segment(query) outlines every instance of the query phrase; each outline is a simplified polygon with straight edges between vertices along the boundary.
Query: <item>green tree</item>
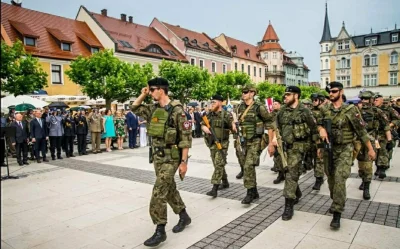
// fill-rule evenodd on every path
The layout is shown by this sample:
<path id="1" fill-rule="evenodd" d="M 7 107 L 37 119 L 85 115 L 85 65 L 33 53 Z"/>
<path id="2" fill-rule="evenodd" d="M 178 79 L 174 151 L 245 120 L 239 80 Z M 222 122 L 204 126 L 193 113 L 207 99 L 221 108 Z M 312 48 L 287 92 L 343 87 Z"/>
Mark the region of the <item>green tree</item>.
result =
<path id="1" fill-rule="evenodd" d="M 210 74 L 205 70 L 189 64 L 183 64 L 179 62 L 173 62 L 164 60 L 159 66 L 159 76 L 167 79 L 170 85 L 169 90 L 172 98 L 178 100 L 182 103 L 188 103 L 191 99 L 195 99 L 201 101 L 209 99 L 215 91 L 215 87 L 210 79 Z"/>
<path id="2" fill-rule="evenodd" d="M 227 99 L 229 93 L 229 95 L 230 99 L 239 100 L 241 97 L 241 86 L 243 86 L 251 82 L 249 75 L 241 72 L 238 72 L 230 71 L 225 74 L 215 74 L 212 80 L 214 83 L 216 87 L 216 93 L 217 93 L 224 97 L 224 99 Z"/>
<path id="3" fill-rule="evenodd" d="M 282 100 L 285 90 L 286 86 L 282 85 L 274 84 L 272 84 L 268 82 L 262 82 L 257 85 L 258 94 L 258 98 L 261 100 L 272 97 L 272 98 Z M 317 87 L 313 86 L 300 86 L 301 91 L 301 95 L 300 99 L 310 99 L 311 94 L 313 93 L 317 93 L 321 92 L 321 89 Z"/>
<path id="4" fill-rule="evenodd" d="M 1 70 L 0 68 L 2 90 L 14 95 L 15 96 L 27 94 L 37 90 L 39 90 L 47 86 L 47 74 L 43 70 L 39 63 L 38 59 L 33 57 L 25 52 L 23 45 L 20 41 L 15 42 L 12 46 L 8 46 L 4 41 L 1 41 Z"/>
<path id="5" fill-rule="evenodd" d="M 93 99 L 101 98 L 105 99 L 107 108 L 111 108 L 111 102 L 115 100 L 120 102 L 124 102 L 132 97 L 140 94 L 142 88 L 146 85 L 148 80 L 154 76 L 151 64 L 146 64 L 142 66 L 137 63 L 132 64 L 125 62 L 114 56 L 114 53 L 110 50 L 104 50 L 87 57 L 79 56 L 78 58 L 71 62 L 70 69 L 66 73 L 71 80 L 81 86 L 82 86 L 82 92 Z"/>

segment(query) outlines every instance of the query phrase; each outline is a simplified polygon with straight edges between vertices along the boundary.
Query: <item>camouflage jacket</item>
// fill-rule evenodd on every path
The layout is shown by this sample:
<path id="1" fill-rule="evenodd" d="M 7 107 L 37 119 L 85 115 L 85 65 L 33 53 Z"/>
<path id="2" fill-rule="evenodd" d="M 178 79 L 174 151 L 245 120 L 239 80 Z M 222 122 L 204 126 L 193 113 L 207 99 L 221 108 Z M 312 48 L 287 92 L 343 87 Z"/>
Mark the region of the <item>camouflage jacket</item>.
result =
<path id="1" fill-rule="evenodd" d="M 398 112 L 392 107 L 390 106 L 386 106 L 382 105 L 380 108 L 386 115 L 389 121 L 389 123 L 393 123 L 395 126 L 399 127 L 400 125 L 400 116 Z"/>

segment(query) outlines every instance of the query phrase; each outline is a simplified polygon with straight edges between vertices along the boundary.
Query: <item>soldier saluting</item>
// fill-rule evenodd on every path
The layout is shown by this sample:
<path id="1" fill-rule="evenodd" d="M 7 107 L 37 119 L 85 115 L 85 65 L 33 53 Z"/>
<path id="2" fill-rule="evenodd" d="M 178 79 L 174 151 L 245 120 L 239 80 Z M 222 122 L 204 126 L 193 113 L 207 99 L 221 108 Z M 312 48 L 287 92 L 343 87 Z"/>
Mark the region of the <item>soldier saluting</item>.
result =
<path id="1" fill-rule="evenodd" d="M 191 219 L 186 212 L 186 207 L 176 187 L 174 176 L 178 169 L 182 180 L 186 173 L 188 160 L 188 152 L 192 142 L 191 129 L 191 124 L 187 119 L 180 101 L 171 101 L 168 96 L 168 90 L 169 84 L 167 80 L 162 78 L 154 78 L 148 82 L 148 86 L 143 88 L 140 96 L 136 99 L 131 108 L 135 114 L 145 119 L 149 125 L 147 129 L 148 135 L 152 138 L 151 142 L 152 154 L 150 156 L 154 163 L 156 178 L 150 203 L 150 215 L 154 224 L 157 225 L 156 230 L 152 237 L 145 241 L 143 245 L 150 246 L 156 246 L 166 240 L 165 226 L 167 222 L 167 203 L 171 206 L 175 214 L 179 214 L 180 219 L 177 225 L 173 227 L 172 232 L 177 233 L 183 231 L 187 225 L 191 224 Z M 141 104 L 148 94 L 158 103 L 146 106 Z"/>
<path id="2" fill-rule="evenodd" d="M 240 142 L 242 151 L 238 153 L 239 157 L 239 161 L 243 159 L 244 165 L 244 186 L 247 190 L 246 197 L 242 200 L 242 204 L 249 204 L 254 200 L 260 198 L 257 190 L 256 173 L 255 166 L 259 166 L 260 156 L 262 151 L 261 144 L 261 140 L 264 133 L 264 127 L 267 127 L 269 138 L 269 146 L 268 148 L 270 156 L 274 154 L 274 146 L 270 143 L 274 135 L 274 116 L 267 111 L 266 107 L 255 102 L 254 97 L 256 94 L 256 88 L 251 85 L 243 86 L 242 93 L 242 99 L 243 101 L 238 108 L 239 134 L 239 140 L 244 142 Z"/>
<path id="3" fill-rule="evenodd" d="M 346 181 L 350 174 L 351 170 L 353 146 L 353 142 L 355 134 L 358 136 L 368 149 L 368 156 L 370 160 L 374 160 L 376 155 L 364 126 L 365 124 L 361 117 L 359 110 L 353 105 L 344 104 L 342 97 L 344 93 L 342 84 L 338 82 L 331 82 L 326 89 L 329 94 L 331 103 L 326 105 L 321 108 L 321 115 L 318 121 L 318 129 L 321 141 L 332 144 L 333 162 L 333 173 L 328 170 L 329 164 L 328 155 L 328 151 L 324 151 L 324 158 L 325 172 L 328 178 L 328 183 L 330 192 L 330 196 L 333 201 L 330 210 L 333 214 L 333 218 L 330 226 L 336 229 L 340 228 L 340 222 L 341 214 L 344 209 L 346 197 Z M 327 131 L 322 125 L 324 118 L 332 123 L 332 136 L 328 138 Z M 319 156 L 321 155 L 319 149 Z"/>
<path id="4" fill-rule="evenodd" d="M 214 165 L 214 172 L 212 176 L 211 183 L 213 187 L 211 191 L 207 192 L 208 196 L 217 197 L 217 192 L 219 188 L 223 189 L 229 187 L 225 166 L 227 162 L 227 152 L 229 145 L 229 131 L 231 130 L 236 133 L 236 127 L 232 115 L 228 112 L 222 109 L 223 98 L 219 95 L 214 95 L 211 99 L 211 103 L 210 112 L 205 116 L 203 116 L 203 122 L 201 122 L 201 128 L 206 135 L 205 137 L 206 145 L 210 150 L 212 161 Z M 210 125 L 210 128 L 206 127 Z M 222 185 L 220 185 L 222 180 Z"/>

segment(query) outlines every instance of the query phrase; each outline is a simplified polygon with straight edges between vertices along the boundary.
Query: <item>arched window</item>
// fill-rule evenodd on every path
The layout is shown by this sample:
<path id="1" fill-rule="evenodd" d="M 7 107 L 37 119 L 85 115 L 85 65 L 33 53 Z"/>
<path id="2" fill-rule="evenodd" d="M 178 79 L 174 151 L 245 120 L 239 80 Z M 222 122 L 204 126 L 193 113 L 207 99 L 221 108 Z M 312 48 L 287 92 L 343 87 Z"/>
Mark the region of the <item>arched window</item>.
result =
<path id="1" fill-rule="evenodd" d="M 328 52 L 329 48 L 328 44 L 326 44 L 325 47 L 325 52 Z"/>
<path id="2" fill-rule="evenodd" d="M 365 55 L 364 58 L 364 66 L 370 66 L 370 56 L 369 55 Z"/>
<path id="3" fill-rule="evenodd" d="M 328 59 L 325 59 L 325 69 L 329 69 Z"/>
<path id="4" fill-rule="evenodd" d="M 394 50 L 391 54 L 390 59 L 390 64 L 397 64 L 398 62 L 398 53 L 395 51 Z"/>
<path id="5" fill-rule="evenodd" d="M 346 68 L 347 67 L 346 62 L 346 60 L 343 56 L 341 59 L 341 67 L 339 68 Z"/>
<path id="6" fill-rule="evenodd" d="M 373 66 L 377 65 L 377 55 L 376 54 L 372 54 L 371 57 L 371 66 Z"/>

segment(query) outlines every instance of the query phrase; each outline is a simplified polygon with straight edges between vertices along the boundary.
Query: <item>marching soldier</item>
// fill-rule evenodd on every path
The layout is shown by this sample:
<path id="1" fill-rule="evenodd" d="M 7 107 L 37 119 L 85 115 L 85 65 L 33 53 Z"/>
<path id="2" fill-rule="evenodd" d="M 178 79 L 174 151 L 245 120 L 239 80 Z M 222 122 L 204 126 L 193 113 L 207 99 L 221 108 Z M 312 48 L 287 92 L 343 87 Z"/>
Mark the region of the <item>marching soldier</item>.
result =
<path id="1" fill-rule="evenodd" d="M 188 153 L 192 140 L 191 131 L 192 129 L 191 124 L 187 119 L 180 101 L 171 101 L 168 96 L 168 90 L 169 84 L 167 80 L 162 78 L 154 78 L 148 82 L 148 86 L 143 88 L 140 96 L 136 99 L 131 108 L 135 114 L 145 119 L 149 125 L 147 130 L 148 134 L 151 138 L 151 153 L 150 157 L 154 162 L 156 178 L 150 203 L 150 215 L 154 224 L 157 225 L 155 233 L 149 239 L 144 242 L 144 246 L 156 246 L 166 240 L 165 226 L 167 222 L 167 203 L 171 206 L 175 214 L 179 214 L 179 221 L 177 225 L 173 227 L 172 232 L 178 233 L 184 230 L 186 226 L 190 224 L 191 220 L 186 211 L 186 207 L 176 187 L 174 176 L 179 168 L 179 174 L 182 180 L 186 173 L 188 161 Z M 146 106 L 141 104 L 148 94 L 158 103 Z"/>
<path id="2" fill-rule="evenodd" d="M 212 176 L 211 183 L 213 187 L 211 191 L 206 194 L 213 197 L 217 197 L 217 192 L 219 188 L 224 189 L 229 187 L 225 166 L 227 162 L 227 153 L 229 145 L 229 131 L 231 130 L 235 133 L 237 132 L 232 115 L 228 112 L 222 109 L 223 98 L 219 95 L 214 95 L 211 99 L 211 103 L 210 112 L 204 117 L 201 123 L 201 129 L 206 134 L 204 138 L 207 146 L 210 150 L 212 160 L 214 167 L 214 172 Z M 208 128 L 204 120 L 206 116 L 210 128 Z M 221 144 L 222 148 L 218 148 L 216 142 Z"/>
<path id="3" fill-rule="evenodd" d="M 260 156 L 263 149 L 261 143 L 265 128 L 266 126 L 268 130 L 269 140 L 270 147 L 268 146 L 269 153 L 271 156 L 274 152 L 274 148 L 271 143 L 271 141 L 274 135 L 274 116 L 267 111 L 266 107 L 255 102 L 254 97 L 256 94 L 256 87 L 249 85 L 242 88 L 242 99 L 243 101 L 238 108 L 239 133 L 239 137 L 236 143 L 236 145 L 240 144 L 241 154 L 242 159 L 244 162 L 243 166 L 244 176 L 244 186 L 247 190 L 246 197 L 242 200 L 242 204 L 249 204 L 254 200 L 260 198 L 257 190 L 256 173 L 255 166 L 259 166 Z M 239 162 L 241 160 L 239 156 Z"/>
<path id="4" fill-rule="evenodd" d="M 324 183 L 324 169 L 323 160 L 317 156 L 317 151 L 318 149 L 316 143 L 318 139 L 318 137 L 314 136 L 313 138 L 312 153 L 314 165 L 314 175 L 316 179 L 316 181 L 313 187 L 314 190 L 320 190 L 321 185 Z M 313 115 L 316 120 L 320 119 L 321 112 L 320 109 L 322 106 L 325 100 L 325 96 L 321 94 L 315 93 L 311 95 L 312 105 L 313 105 L 312 112 Z"/>
<path id="5" fill-rule="evenodd" d="M 346 181 L 350 174 L 351 170 L 354 134 L 356 134 L 366 146 L 369 160 L 374 160 L 376 155 L 366 130 L 365 129 L 365 124 L 359 112 L 355 106 L 346 104 L 343 101 L 342 96 L 344 93 L 342 84 L 338 82 L 331 82 L 326 89 L 329 93 L 331 103 L 326 105 L 321 108 L 321 115 L 318 121 L 318 129 L 321 141 L 332 144 L 331 154 L 332 152 L 333 165 L 329 165 L 329 150 L 324 150 L 324 157 L 323 161 L 325 166 L 325 173 L 328 178 L 328 183 L 330 192 L 330 196 L 333 201 L 330 210 L 333 214 L 333 218 L 330 226 L 336 229 L 340 228 L 340 222 L 341 214 L 344 209 L 346 198 Z M 324 119 L 332 123 L 331 137 L 328 136 L 327 130 L 322 126 Z M 321 154 L 319 149 L 319 156 Z"/>
<path id="6" fill-rule="evenodd" d="M 296 86 L 288 86 L 285 90 L 285 105 L 279 112 L 277 118 L 277 122 L 282 138 L 285 149 L 288 155 L 284 190 L 283 194 L 285 198 L 285 208 L 281 218 L 284 220 L 290 220 L 294 214 L 293 206 L 298 202 L 302 195 L 298 183 L 302 161 L 309 148 L 312 135 L 316 133 L 316 122 L 312 115 L 311 111 L 302 104 L 299 101 L 301 94 L 300 88 Z"/>
<path id="7" fill-rule="evenodd" d="M 274 161 L 274 165 L 272 169 L 270 170 L 277 172 L 278 172 L 277 180 L 276 178 L 273 182 L 274 184 L 278 184 L 285 180 L 285 174 L 283 166 L 283 164 L 281 156 L 278 152 L 279 151 L 275 150 L 273 161 Z M 279 101 L 275 100 L 273 104 L 273 115 L 274 115 L 276 119 L 276 115 L 277 116 L 279 111 L 281 108 L 281 104 Z"/>
<path id="8" fill-rule="evenodd" d="M 381 179 L 385 179 L 386 175 L 385 171 L 388 169 L 392 151 L 395 146 L 395 142 L 392 136 L 392 140 L 387 140 L 387 137 L 384 131 L 380 129 L 379 132 L 379 143 L 381 148 L 378 150 L 377 161 L 376 159 L 377 171 L 374 173 Z M 381 109 L 385 114 L 388 119 L 390 129 L 395 129 L 400 126 L 400 116 L 397 111 L 390 106 L 384 104 L 385 101 L 387 103 L 391 100 L 387 99 L 383 99 L 383 96 L 379 94 L 375 96 L 375 101 L 374 103 L 376 107 Z"/>
<path id="9" fill-rule="evenodd" d="M 378 150 L 382 147 L 386 147 L 386 143 L 379 145 L 379 129 L 382 135 L 387 137 L 382 140 L 391 141 L 391 136 L 388 119 L 387 118 L 383 111 L 373 105 L 372 102 L 374 95 L 374 93 L 370 91 L 365 91 L 360 93 L 359 97 L 362 103 L 362 107 L 360 111 L 362 118 L 366 124 L 365 127 L 368 133 L 370 139 L 373 144 L 374 149 Z M 373 161 L 368 156 L 368 152 L 366 147 L 362 146 L 357 156 L 359 172 L 359 177 L 363 179 L 359 189 L 363 191 L 363 197 L 366 201 L 370 199 L 370 195 L 369 191 L 372 178 L 373 165 Z M 384 172 L 386 165 L 379 165 L 384 163 L 386 157 L 384 155 L 387 150 L 382 150 L 381 153 L 382 153 L 381 160 L 378 159 L 379 171 Z"/>

